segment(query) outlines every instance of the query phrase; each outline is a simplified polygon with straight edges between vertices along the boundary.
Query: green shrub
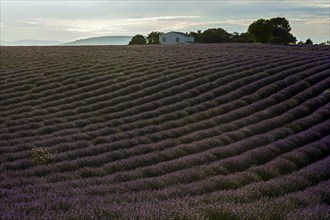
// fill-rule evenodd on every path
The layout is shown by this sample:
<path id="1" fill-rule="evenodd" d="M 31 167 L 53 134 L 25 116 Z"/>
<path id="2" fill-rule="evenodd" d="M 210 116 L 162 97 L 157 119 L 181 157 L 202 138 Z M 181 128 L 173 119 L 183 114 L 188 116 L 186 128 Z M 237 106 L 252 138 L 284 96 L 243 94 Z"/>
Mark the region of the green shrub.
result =
<path id="1" fill-rule="evenodd" d="M 50 152 L 49 152 L 47 148 L 43 147 L 35 147 L 31 149 L 31 154 L 33 162 L 37 164 L 44 164 L 52 162 L 54 159 Z"/>

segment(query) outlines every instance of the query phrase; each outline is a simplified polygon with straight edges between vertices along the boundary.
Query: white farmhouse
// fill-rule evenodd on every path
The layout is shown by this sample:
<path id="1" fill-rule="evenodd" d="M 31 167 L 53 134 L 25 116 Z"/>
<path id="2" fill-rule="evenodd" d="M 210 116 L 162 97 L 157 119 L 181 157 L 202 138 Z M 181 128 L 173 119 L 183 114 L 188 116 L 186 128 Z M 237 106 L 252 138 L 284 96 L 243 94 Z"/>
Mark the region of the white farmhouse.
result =
<path id="1" fill-rule="evenodd" d="M 159 36 L 159 40 L 161 44 L 189 44 L 194 43 L 194 36 L 190 35 L 180 32 L 170 32 L 163 34 Z"/>

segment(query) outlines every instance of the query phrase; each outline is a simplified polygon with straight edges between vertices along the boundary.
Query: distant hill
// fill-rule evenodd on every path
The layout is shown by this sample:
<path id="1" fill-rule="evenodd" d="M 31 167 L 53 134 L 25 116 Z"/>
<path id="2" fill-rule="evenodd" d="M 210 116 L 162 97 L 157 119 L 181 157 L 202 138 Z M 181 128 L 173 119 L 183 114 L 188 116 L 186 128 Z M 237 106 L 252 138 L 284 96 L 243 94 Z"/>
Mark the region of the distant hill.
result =
<path id="1" fill-rule="evenodd" d="M 104 36 L 102 37 L 97 37 L 91 38 L 81 39 L 71 42 L 63 44 L 65 46 L 70 46 L 89 45 L 127 45 L 131 39 L 133 37 L 129 36 Z"/>
<path id="2" fill-rule="evenodd" d="M 50 41 L 40 40 L 26 39 L 28 40 L 11 41 L 1 41 L 0 44 L 2 46 L 54 46 L 63 44 L 63 42 L 57 41 Z"/>
<path id="3" fill-rule="evenodd" d="M 58 41 L 54 41 L 34 40 L 32 39 L 15 41 L 1 41 L 0 44 L 2 46 L 58 46 L 56 45 L 69 46 L 90 45 L 127 45 L 131 39 L 133 37 L 131 36 L 104 36 L 102 37 L 97 37 L 91 38 L 81 39 L 71 42 L 66 42 L 68 43 Z"/>

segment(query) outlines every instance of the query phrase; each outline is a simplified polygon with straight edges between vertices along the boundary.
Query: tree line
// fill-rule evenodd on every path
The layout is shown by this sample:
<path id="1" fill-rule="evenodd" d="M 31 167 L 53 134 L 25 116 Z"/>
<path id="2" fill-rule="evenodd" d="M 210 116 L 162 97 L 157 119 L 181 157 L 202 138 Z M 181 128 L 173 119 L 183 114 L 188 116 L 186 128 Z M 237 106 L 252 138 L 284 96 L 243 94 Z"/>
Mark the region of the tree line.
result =
<path id="1" fill-rule="evenodd" d="M 247 32 L 241 33 L 236 32 L 230 33 L 225 30 L 221 28 L 211 28 L 204 31 L 200 30 L 196 32 L 191 31 L 186 33 L 195 37 L 195 43 L 260 43 L 283 44 L 297 44 L 297 39 L 291 32 L 291 27 L 288 20 L 283 17 L 275 17 L 277 18 L 265 19 L 260 19 L 250 24 L 248 28 Z M 153 31 L 145 37 L 139 34 L 134 36 L 128 44 L 160 44 L 159 37 L 163 32 Z M 307 39 L 305 42 L 299 41 L 298 44 L 313 44 L 312 39 Z M 322 44 L 329 44 L 329 42 L 326 42 Z"/>

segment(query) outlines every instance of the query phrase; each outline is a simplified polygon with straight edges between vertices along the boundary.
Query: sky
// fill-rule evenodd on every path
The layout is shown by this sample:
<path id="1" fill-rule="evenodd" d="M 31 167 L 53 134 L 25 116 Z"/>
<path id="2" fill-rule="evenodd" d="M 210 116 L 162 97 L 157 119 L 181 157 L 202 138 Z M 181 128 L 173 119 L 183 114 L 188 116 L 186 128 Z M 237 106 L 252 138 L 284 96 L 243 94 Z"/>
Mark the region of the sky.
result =
<path id="1" fill-rule="evenodd" d="M 292 28 L 292 33 L 299 40 L 305 41 L 309 37 L 316 43 L 324 42 L 330 39 L 330 0 L 311 0 L 307 1 L 301 0 L 230 0 L 196 1 L 183 0 L 179 1 L 173 0 L 136 0 L 132 1 L 120 0 L 110 0 L 98 1 L 86 0 L 82 1 L 76 0 L 71 1 L 63 0 L 52 1 L 44 0 L 35 1 L 23 0 L 19 1 L 13 0 L 0 0 L 1 11 L 0 32 L 1 41 L 12 41 L 28 39 L 51 40 L 66 42 L 85 38 L 103 36 L 133 36 L 137 34 L 147 35 L 150 31 L 159 31 L 163 32 L 174 31 L 191 32 L 189 31 L 205 30 L 209 28 L 222 28 L 230 32 L 246 32 L 249 24 L 260 18 L 284 17 L 289 21 Z"/>

